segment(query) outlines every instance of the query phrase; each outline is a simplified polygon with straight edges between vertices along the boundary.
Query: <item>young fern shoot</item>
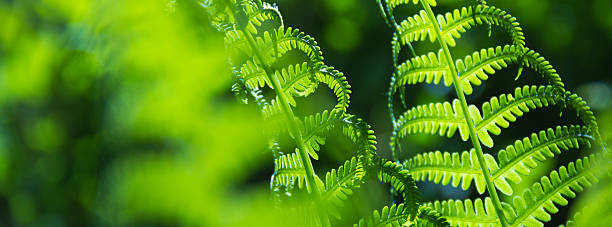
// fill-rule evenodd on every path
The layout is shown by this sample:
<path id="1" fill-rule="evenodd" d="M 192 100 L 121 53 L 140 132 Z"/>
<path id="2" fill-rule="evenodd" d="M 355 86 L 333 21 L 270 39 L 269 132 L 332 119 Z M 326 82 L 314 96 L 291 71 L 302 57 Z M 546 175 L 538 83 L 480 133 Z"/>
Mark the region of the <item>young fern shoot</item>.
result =
<path id="1" fill-rule="evenodd" d="M 558 211 L 555 204 L 567 205 L 566 197 L 573 198 L 577 192 L 597 181 L 597 174 L 593 167 L 598 155 L 581 158 L 550 173 L 521 194 L 516 193 L 507 180 L 517 183 L 546 159 L 552 158 L 566 150 L 596 143 L 606 152 L 593 112 L 580 97 L 566 90 L 556 70 L 539 54 L 525 47 L 524 34 L 516 19 L 503 10 L 488 5 L 483 1 L 440 15 L 434 15 L 432 8 L 437 5 L 436 0 L 379 0 L 381 11 L 387 22 L 395 31 L 391 42 L 395 71 L 391 79 L 388 104 L 394 128 L 390 147 L 395 157 L 401 140 L 410 134 L 423 133 L 451 137 L 458 131 L 463 141 L 470 140 L 473 150 L 460 152 L 444 152 L 436 151 L 418 155 L 403 162 L 403 167 L 419 180 L 451 185 L 467 190 L 474 180 L 478 193 L 488 192 L 489 198 L 460 201 L 436 201 L 423 205 L 437 211 L 454 226 L 476 225 L 483 226 L 540 226 L 550 219 L 550 214 Z M 576 110 L 584 125 L 559 126 L 532 134 L 497 152 L 497 159 L 484 152 L 483 146 L 491 149 L 494 144 L 493 136 L 500 135 L 503 128 L 507 128 L 527 111 L 557 105 Z M 547 85 L 516 87 L 514 94 L 503 94 L 493 97 L 479 107 L 467 103 L 465 96 L 473 94 L 473 86 L 479 86 L 498 70 L 514 63 L 520 66 L 518 77 L 523 67 L 530 67 L 547 81 Z M 458 98 L 449 102 L 433 103 L 412 107 L 398 117 L 394 115 L 393 99 L 398 92 L 403 100 L 405 87 L 417 83 L 439 84 L 442 80 L 444 86 L 452 86 Z M 464 32 L 478 25 L 500 27 L 510 35 L 513 44 L 482 49 L 462 59 L 455 59 L 451 49 Z M 397 23 L 393 11 L 401 4 L 412 4 L 421 9 L 417 14 Z M 413 44 L 427 39 L 438 44 L 439 50 L 420 56 L 413 49 Z M 413 58 L 400 63 L 398 59 L 401 48 L 409 48 Z M 514 198 L 512 204 L 503 203 L 498 192 Z"/>

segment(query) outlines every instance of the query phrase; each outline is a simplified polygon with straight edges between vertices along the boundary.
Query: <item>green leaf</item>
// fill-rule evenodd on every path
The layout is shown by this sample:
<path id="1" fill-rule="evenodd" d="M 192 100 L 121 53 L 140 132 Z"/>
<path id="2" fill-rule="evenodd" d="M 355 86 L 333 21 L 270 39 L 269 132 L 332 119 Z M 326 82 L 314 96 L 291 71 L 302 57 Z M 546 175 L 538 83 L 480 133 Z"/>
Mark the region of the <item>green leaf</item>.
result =
<path id="1" fill-rule="evenodd" d="M 440 26 L 441 34 L 448 45 L 455 46 L 455 39 L 461 37 L 461 33 L 464 33 L 475 25 L 486 24 L 495 25 L 501 27 L 509 33 L 514 45 L 522 48 L 525 43 L 522 29 L 516 19 L 506 12 L 492 6 L 478 5 L 474 7 L 463 7 L 447 13 L 443 15 L 436 15 L 437 22 Z M 395 35 L 402 45 L 417 41 L 424 41 L 427 35 L 432 43 L 437 39 L 434 28 L 425 11 L 421 10 L 418 14 L 408 18 L 400 23 L 396 28 L 397 32 Z M 393 3 L 389 2 L 389 7 L 394 8 Z"/>
<path id="2" fill-rule="evenodd" d="M 360 219 L 358 223 L 353 226 L 356 227 L 373 227 L 400 226 L 404 224 L 410 217 L 409 209 L 402 203 L 398 205 L 394 204 L 390 207 L 386 206 L 382 208 L 380 214 L 376 209 L 370 217 Z"/>
<path id="3" fill-rule="evenodd" d="M 423 205 L 433 208 L 435 210 L 453 226 L 501 226 L 491 199 L 487 196 L 483 202 L 479 197 L 473 201 L 469 199 L 463 200 L 465 201 L 458 200 L 436 201 L 432 203 L 428 203 Z"/>
<path id="4" fill-rule="evenodd" d="M 385 0 L 390 12 L 391 11 L 392 13 L 393 9 L 394 9 L 400 5 L 409 4 L 411 3 L 417 5 L 415 4 L 419 4 L 419 0 Z M 420 0 L 423 1 L 427 1 L 425 2 L 433 7 L 434 7 L 437 5 L 436 0 Z"/>
<path id="5" fill-rule="evenodd" d="M 543 57 L 538 53 L 532 50 L 525 49 L 525 53 L 522 57 L 522 64 L 535 70 L 540 75 L 547 80 L 548 84 L 555 86 L 555 88 L 560 90 L 565 91 L 563 82 L 562 82 L 561 78 L 557 72 L 549 62 Z"/>
<path id="6" fill-rule="evenodd" d="M 450 223 L 436 211 L 430 207 L 426 206 L 420 206 L 419 209 L 419 213 L 416 220 L 416 226 L 419 227 L 450 227 Z"/>
<path id="7" fill-rule="evenodd" d="M 418 211 L 418 204 L 420 203 L 421 199 L 420 193 L 409 171 L 402 168 L 402 165 L 397 163 L 378 158 L 374 166 L 378 179 L 382 182 L 391 184 L 397 193 L 401 194 L 404 200 L 408 214 L 414 219 Z"/>
<path id="8" fill-rule="evenodd" d="M 493 147 L 493 141 L 489 134 L 499 135 L 501 132 L 501 128 L 508 128 L 511 122 L 516 121 L 517 117 L 522 116 L 524 112 L 528 112 L 533 109 L 549 106 L 551 104 L 555 105 L 560 96 L 553 86 L 523 86 L 515 89 L 514 97 L 512 94 L 505 94 L 490 99 L 490 101 L 484 103 L 481 108 L 482 116 L 475 106 L 471 105 L 469 108 L 471 117 L 474 121 L 479 138 L 482 144 L 488 147 Z"/>
<path id="9" fill-rule="evenodd" d="M 425 82 L 429 84 L 433 83 L 438 84 L 444 77 L 444 84 L 449 87 L 452 83 L 452 77 L 448 65 L 444 60 L 443 52 L 440 50 L 437 55 L 435 53 L 431 52 L 426 55 L 424 55 L 412 58 L 398 66 L 396 71 L 392 77 L 394 81 L 391 88 L 392 94 L 394 94 L 398 88 L 402 87 L 408 84 L 416 84 Z"/>
<path id="10" fill-rule="evenodd" d="M 394 123 L 394 130 L 391 139 L 391 147 L 394 149 L 399 140 L 409 134 L 421 133 L 436 134 L 443 136 L 452 137 L 458 129 L 463 139 L 467 140 L 469 137 L 467 126 L 464 119 L 459 100 L 454 99 L 452 105 L 448 102 L 440 103 L 431 103 L 427 105 L 421 105 L 410 109 L 400 116 Z"/>
<path id="11" fill-rule="evenodd" d="M 340 110 L 335 109 L 331 111 L 326 110 L 321 113 L 319 113 L 305 117 L 303 122 L 298 120 L 299 129 L 302 133 L 304 142 L 307 147 L 309 153 L 314 159 L 318 159 L 318 154 L 315 152 L 320 150 L 320 145 L 325 144 L 325 139 L 328 133 L 336 131 L 340 133 L 348 138 L 357 145 L 356 154 L 367 158 L 365 162 L 369 163 L 369 158 L 375 155 L 376 146 L 376 138 L 370 126 L 366 124 L 363 120 L 352 115 L 345 114 Z"/>
<path id="12" fill-rule="evenodd" d="M 354 189 L 359 187 L 362 183 L 362 179 L 365 174 L 365 170 L 362 163 L 355 157 L 353 157 L 338 168 L 337 171 L 333 169 L 325 175 L 325 190 L 321 196 L 322 200 L 331 205 L 330 210 L 336 218 L 340 219 L 341 217 L 334 208 L 337 207 L 342 207 L 343 200 L 347 200 L 348 196 L 352 194 Z"/>
<path id="13" fill-rule="evenodd" d="M 343 113 L 348 108 L 350 100 L 351 88 L 347 81 L 345 76 L 340 72 L 336 70 L 332 67 L 321 67 L 315 74 L 315 79 L 320 82 L 326 84 L 333 92 L 336 95 L 338 103 L 334 108 L 342 111 Z"/>
<path id="14" fill-rule="evenodd" d="M 297 184 L 299 188 L 303 188 L 305 184 L 307 187 L 307 192 L 311 190 L 305 182 L 306 180 L 306 175 L 303 163 L 300 160 L 296 148 L 296 152 L 284 155 L 274 160 L 274 173 L 271 179 L 271 185 L 276 186 L 284 186 L 287 188 L 293 188 Z"/>
<path id="15" fill-rule="evenodd" d="M 496 187 L 506 195 L 512 195 L 513 191 L 510 187 L 507 181 L 510 180 L 517 184 L 521 182 L 522 176 L 527 176 L 543 162 L 547 159 L 552 158 L 557 154 L 570 149 L 578 149 L 581 143 L 589 148 L 593 139 L 587 127 L 579 126 L 557 126 L 554 130 L 551 128 L 536 133 L 532 133 L 530 137 L 526 137 L 521 140 L 516 140 L 514 143 L 499 151 L 497 157 L 500 163 L 494 162 L 488 163 L 487 165 L 495 182 Z"/>
<path id="16" fill-rule="evenodd" d="M 453 187 L 457 187 L 461 184 L 462 190 L 468 190 L 472 180 L 475 180 L 477 191 L 481 194 L 486 190 L 484 178 L 476 156 L 475 150 L 473 148 L 470 152 L 464 151 L 460 153 L 451 153 L 438 151 L 419 154 L 403 163 L 404 168 L 410 172 L 414 176 L 416 181 L 430 181 L 437 184 L 448 185 L 450 182 Z M 485 156 L 491 156 L 487 154 Z"/>
<path id="17" fill-rule="evenodd" d="M 547 176 L 542 177 L 540 181 L 535 183 L 523 192 L 522 196 L 515 196 L 512 205 L 514 211 L 511 216 L 507 216 L 509 222 L 513 226 L 543 226 L 543 222 L 548 222 L 551 218 L 550 214 L 554 214 L 558 212 L 557 205 L 564 206 L 568 204 L 567 198 L 576 198 L 576 192 L 582 192 L 585 187 L 589 187 L 598 181 L 595 173 L 594 162 L 603 158 L 593 155 L 577 160 L 572 162 L 565 166 L 560 167 L 558 171 L 553 171 Z"/>
<path id="18" fill-rule="evenodd" d="M 522 50 L 516 46 L 512 45 L 507 45 L 503 47 L 499 46 L 492 48 L 483 49 L 475 52 L 471 55 L 466 56 L 464 60 L 458 59 L 455 64 L 459 75 L 459 82 L 465 94 L 468 95 L 472 94 L 473 90 L 472 85 L 480 85 L 483 81 L 489 79 L 487 74 L 491 75 L 495 73 L 495 70 L 499 70 L 508 66 L 508 63 L 518 62 L 516 61 L 522 54 Z"/>

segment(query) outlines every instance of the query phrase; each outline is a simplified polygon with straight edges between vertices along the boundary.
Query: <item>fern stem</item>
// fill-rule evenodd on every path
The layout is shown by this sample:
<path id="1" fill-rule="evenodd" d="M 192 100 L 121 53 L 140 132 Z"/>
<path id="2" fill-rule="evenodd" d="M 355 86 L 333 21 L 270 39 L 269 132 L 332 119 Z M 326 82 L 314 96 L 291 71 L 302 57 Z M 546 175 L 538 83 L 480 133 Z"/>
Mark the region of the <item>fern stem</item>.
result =
<path id="1" fill-rule="evenodd" d="M 277 75 L 273 73 L 271 69 L 264 63 L 262 55 L 258 50 L 252 35 L 248 31 L 242 30 L 246 37 L 249 44 L 259 61 L 262 68 L 264 69 L 266 76 L 271 83 L 274 90 L 279 100 L 280 107 L 288 122 L 289 130 L 295 137 L 296 142 L 299 148 L 297 152 L 301 162 L 304 164 L 306 176 L 306 184 L 314 193 L 317 201 L 320 197 L 321 193 L 316 185 L 314 177 L 314 169 L 310 158 L 307 152 L 302 133 L 299 128 L 295 120 L 295 116 L 284 92 L 279 79 Z M 331 225 L 327 216 L 322 210 L 319 210 L 319 217 L 323 226 L 329 226 Z"/>
<path id="2" fill-rule="evenodd" d="M 507 227 L 508 224 L 503 212 L 500 200 L 492 180 L 490 172 L 484 159 L 484 154 L 476 132 L 474 122 L 469 113 L 466 99 L 463 91 L 459 83 L 458 73 L 451 54 L 447 44 L 444 40 L 441 31 L 440 26 L 429 4 L 423 0 L 419 0 L 433 26 L 436 33 L 437 39 L 444 53 L 448 65 L 452 75 L 453 82 L 453 86 L 461 103 L 461 106 L 463 114 L 467 123 L 471 141 L 476 151 L 477 158 L 485 180 L 487 190 L 491 196 L 494 207 L 501 224 L 503 227 Z"/>
<path id="3" fill-rule="evenodd" d="M 264 59 L 262 55 L 259 51 L 253 37 L 250 32 L 246 31 L 243 27 L 239 29 L 246 35 L 246 39 L 255 56 L 259 61 L 261 67 L 264 69 L 265 75 L 272 85 L 273 90 L 274 90 L 279 100 L 280 107 L 288 122 L 289 130 L 295 137 L 295 140 L 298 146 L 298 155 L 305 168 L 306 178 L 305 180 L 308 188 L 309 188 L 313 191 L 317 201 L 320 199 L 321 193 L 316 185 L 314 175 L 315 175 L 313 166 L 307 151 L 302 134 L 295 120 L 296 118 L 282 88 L 280 81 L 277 75 L 264 63 Z M 325 227 L 331 226 L 328 216 L 322 209 L 318 209 L 318 213 L 321 224 Z M 232 17 L 236 17 L 234 11 L 230 10 Z M 225 0 L 228 4 L 229 1 Z"/>

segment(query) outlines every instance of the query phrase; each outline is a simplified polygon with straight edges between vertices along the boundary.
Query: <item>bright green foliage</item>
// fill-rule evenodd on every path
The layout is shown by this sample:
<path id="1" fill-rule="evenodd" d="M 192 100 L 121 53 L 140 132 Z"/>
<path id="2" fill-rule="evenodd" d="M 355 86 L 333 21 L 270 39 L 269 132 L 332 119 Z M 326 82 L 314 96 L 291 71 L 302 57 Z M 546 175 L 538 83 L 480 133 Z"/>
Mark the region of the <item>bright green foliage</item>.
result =
<path id="1" fill-rule="evenodd" d="M 584 126 L 559 126 L 554 129 L 543 130 L 528 137 L 515 141 L 513 145 L 509 145 L 497 153 L 497 159 L 486 153 L 484 157 L 497 189 L 507 195 L 512 195 L 513 191 L 508 179 L 515 183 L 520 183 L 523 176 L 526 176 L 542 162 L 572 148 L 577 150 L 581 143 L 589 147 L 593 139 L 587 132 L 588 128 Z M 485 192 L 485 183 L 474 149 L 469 152 L 454 153 L 436 151 L 420 154 L 404 162 L 404 166 L 418 181 L 430 181 L 444 185 L 451 183 L 452 187 L 457 187 L 461 184 L 461 189 L 468 190 L 473 180 L 480 195 Z"/>
<path id="2" fill-rule="evenodd" d="M 415 184 L 410 175 L 398 164 L 382 161 L 371 161 L 376 155 L 376 137 L 368 124 L 355 116 L 346 113 L 349 103 L 351 89 L 344 74 L 324 64 L 321 50 L 314 39 L 297 29 L 285 27 L 280 13 L 275 6 L 259 1 L 248 0 L 244 1 L 226 0 L 203 4 L 209 12 L 212 22 L 220 31 L 225 33 L 225 44 L 230 56 L 230 60 L 235 78 L 235 83 L 232 89 L 237 98 L 244 103 L 252 101 L 260 107 L 266 125 L 264 131 L 269 140 L 270 149 L 275 159 L 275 171 L 271 179 L 271 188 L 276 197 L 281 199 L 280 193 L 284 191 L 291 196 L 291 191 L 304 188 L 312 197 L 311 202 L 303 204 L 295 210 L 306 222 L 317 225 L 329 225 L 328 214 L 341 218 L 338 208 L 342 207 L 343 202 L 364 182 L 363 178 L 369 171 L 375 171 L 381 181 L 392 185 L 402 194 L 407 205 L 400 212 L 415 218 L 418 211 L 419 194 Z M 314 170 L 311 158 L 318 161 L 322 146 L 331 132 L 336 132 L 350 139 L 356 146 L 355 156 L 336 169 L 332 170 L 325 175 L 325 183 L 320 179 Z M 324 111 L 302 118 L 294 115 L 293 110 L 297 105 L 296 97 L 307 97 L 316 91 L 320 84 L 326 84 L 336 97 L 337 102 L 333 109 Z M 283 154 L 279 142 L 280 135 L 286 133 L 296 141 L 295 153 Z M 274 97 L 269 101 L 262 96 L 265 89 L 274 91 Z M 305 59 L 284 58 L 299 52 Z"/>
<path id="3" fill-rule="evenodd" d="M 418 206 L 421 201 L 420 194 L 414 180 L 410 174 L 408 170 L 403 169 L 401 165 L 397 163 L 383 159 L 376 161 L 379 163 L 376 167 L 377 177 L 381 182 L 388 183 L 403 197 L 407 212 L 409 214 L 414 218 L 418 210 Z"/>
<path id="4" fill-rule="evenodd" d="M 333 205 L 335 207 L 341 207 L 343 203 L 353 192 L 353 190 L 359 187 L 365 174 L 365 170 L 360 161 L 358 162 L 357 158 L 353 157 L 351 160 L 347 160 L 344 165 L 340 166 L 337 170 L 333 169 L 325 175 L 325 188 L 321 199 Z M 337 212 L 333 215 L 339 218 L 341 217 Z"/>
<path id="5" fill-rule="evenodd" d="M 566 90 L 560 77 L 550 63 L 538 53 L 525 47 L 525 38 L 517 19 L 500 9 L 488 5 L 483 1 L 436 16 L 429 1 L 411 1 L 422 8 L 417 14 L 397 23 L 392 12 L 400 4 L 404 4 L 409 1 L 379 1 L 383 15 L 395 32 L 391 42 L 395 71 L 392 75 L 388 94 L 389 108 L 394 127 L 390 143 L 395 158 L 403 138 L 411 134 L 421 133 L 452 137 L 458 132 L 463 141 L 471 140 L 474 149 L 461 152 L 444 152 L 438 151 L 419 154 L 403 162 L 403 166 L 418 180 L 459 187 L 467 191 L 474 180 L 476 190 L 482 195 L 486 190 L 491 198 L 460 201 L 448 200 L 427 205 L 439 213 L 453 225 L 460 226 L 538 226 L 551 219 L 549 214 L 558 212 L 554 204 L 566 205 L 567 201 L 561 195 L 572 198 L 585 187 L 597 181 L 598 175 L 588 171 L 591 165 L 588 158 L 580 159 L 566 167 L 561 168 L 523 192 L 522 197 L 518 197 L 515 188 L 508 181 L 518 184 L 544 161 L 570 149 L 576 149 L 583 145 L 589 147 L 593 141 L 606 151 L 594 114 L 582 98 Z M 482 147 L 492 148 L 495 144 L 493 135 L 498 135 L 526 112 L 549 106 L 575 110 L 583 125 L 557 126 L 518 140 L 497 152 L 497 158 L 484 152 Z M 513 63 L 519 64 L 518 80 L 524 67 L 530 67 L 548 83 L 542 86 L 524 86 L 515 88 L 513 93 L 491 97 L 479 107 L 467 103 L 465 96 L 473 94 L 474 86 L 479 86 L 493 74 Z M 461 59 L 454 60 L 452 50 L 462 33 L 478 25 L 501 27 L 509 36 L 512 44 L 481 49 Z M 405 106 L 405 91 L 407 86 L 422 83 L 438 85 L 442 80 L 445 86 L 453 86 L 457 98 L 450 101 L 420 105 L 409 108 L 395 119 L 394 97 L 398 95 Z M 423 55 L 417 55 L 413 43 L 423 41 L 427 38 L 441 48 Z M 401 63 L 398 58 L 401 48 L 409 48 L 412 54 L 411 58 Z M 497 191 L 515 198 L 513 205 L 502 203 Z"/>
<path id="6" fill-rule="evenodd" d="M 424 204 L 439 212 L 453 226 L 499 226 L 499 220 L 494 210 L 495 210 L 492 201 L 489 197 L 485 197 L 484 201 L 478 198 L 473 201 L 469 199 L 463 201 L 457 200 L 436 201 L 432 203 Z"/>
<path id="7" fill-rule="evenodd" d="M 479 193 L 483 193 L 485 189 L 485 185 L 481 170 L 480 169 L 474 149 L 469 152 L 465 151 L 461 153 L 452 153 L 436 151 L 423 154 L 419 154 L 403 163 L 407 170 L 415 176 L 416 180 L 423 181 L 432 181 L 436 183 L 440 183 L 446 185 L 452 182 L 451 186 L 458 187 L 461 182 L 462 189 L 467 190 L 471 184 L 472 180 L 475 180 L 477 189 Z"/>
<path id="8" fill-rule="evenodd" d="M 422 206 L 420 207 L 419 208 L 419 213 L 416 220 L 416 226 L 421 227 L 427 227 L 440 226 L 445 227 L 450 226 L 449 222 L 444 218 L 436 211 L 430 207 L 426 206 Z"/>
<path id="9" fill-rule="evenodd" d="M 501 128 L 509 128 L 510 122 L 514 122 L 526 112 L 534 109 L 556 104 L 559 100 L 559 93 L 555 90 L 553 86 L 523 86 L 515 89 L 514 96 L 511 94 L 503 94 L 498 97 L 492 97 L 489 101 L 484 103 L 480 109 L 473 105 L 468 106 L 469 114 L 474 121 L 478 136 L 482 144 L 489 147 L 494 145 L 490 133 L 498 136 L 501 132 Z M 396 127 L 392 139 L 393 143 L 409 134 L 420 133 L 438 134 L 442 136 L 452 137 L 458 129 L 464 142 L 469 139 L 468 127 L 464 119 L 459 100 L 455 98 L 452 105 L 448 102 L 440 103 L 432 103 L 415 107 L 405 112 L 395 123 Z M 578 114 L 595 127 L 596 123 L 589 107 L 577 96 L 566 93 L 568 97 L 567 103 L 579 111 Z"/>
<path id="10" fill-rule="evenodd" d="M 390 207 L 385 206 L 379 213 L 376 209 L 370 217 L 360 220 L 359 223 L 354 225 L 354 227 L 373 227 L 394 226 L 394 227 L 398 226 L 402 226 L 407 220 L 410 216 L 408 207 L 402 203 L 398 204 L 394 204 Z"/>
<path id="11" fill-rule="evenodd" d="M 516 18 L 497 8 L 491 6 L 479 5 L 475 7 L 464 7 L 445 14 L 436 16 L 437 22 L 440 26 L 442 37 L 450 46 L 456 46 L 455 39 L 461 37 L 461 33 L 464 33 L 475 25 L 484 24 L 490 24 L 498 26 L 508 31 L 513 41 L 513 44 L 521 47 L 525 45 L 523 33 Z M 434 27 L 423 9 L 416 15 L 408 18 L 400 23 L 397 29 L 397 35 L 402 44 L 418 41 L 424 41 L 428 35 L 431 42 L 436 41 L 437 37 Z"/>
<path id="12" fill-rule="evenodd" d="M 567 151 L 571 149 L 578 149 L 581 143 L 589 148 L 593 139 L 588 133 L 588 128 L 583 126 L 557 126 L 554 130 L 550 129 L 541 131 L 537 134 L 532 132 L 531 137 L 526 137 L 521 140 L 517 140 L 514 144 L 508 146 L 496 153 L 498 162 L 491 158 L 486 160 L 492 160 L 487 164 L 490 169 L 497 188 L 509 196 L 514 192 L 506 180 L 510 180 L 516 183 L 521 182 L 522 176 L 526 176 L 542 162 L 559 154 L 563 151 Z"/>
<path id="13" fill-rule="evenodd" d="M 595 165 L 595 161 L 603 159 L 600 155 L 590 155 L 592 156 L 582 158 L 568 164 L 567 167 L 561 166 L 558 171 L 553 171 L 547 176 L 542 177 L 540 181 L 533 184 L 530 188 L 525 190 L 521 196 L 515 196 L 513 202 L 514 212 L 508 216 L 510 222 L 515 226 L 544 226 L 543 222 L 550 221 L 551 217 L 550 215 L 558 212 L 557 205 L 564 206 L 568 204 L 567 198 L 576 198 L 576 192 L 582 192 L 585 187 L 589 187 L 598 181 Z"/>
<path id="14" fill-rule="evenodd" d="M 272 178 L 272 185 L 282 185 L 286 187 L 292 187 L 297 184 L 299 188 L 303 188 L 305 180 L 306 175 L 303 164 L 300 160 L 296 153 L 292 153 L 281 156 L 274 160 L 275 171 Z M 312 189 L 308 188 L 306 189 L 309 191 Z"/>

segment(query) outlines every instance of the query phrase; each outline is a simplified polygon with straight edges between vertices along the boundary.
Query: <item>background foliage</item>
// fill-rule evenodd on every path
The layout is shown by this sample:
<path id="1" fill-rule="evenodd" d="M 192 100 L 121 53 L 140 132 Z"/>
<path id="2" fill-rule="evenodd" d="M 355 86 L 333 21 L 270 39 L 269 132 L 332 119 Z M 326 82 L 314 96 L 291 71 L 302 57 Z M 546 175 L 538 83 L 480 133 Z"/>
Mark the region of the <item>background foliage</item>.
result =
<path id="1" fill-rule="evenodd" d="M 234 226 L 247 223 L 253 225 L 286 225 L 295 220 L 270 208 L 268 182 L 273 166 L 270 154 L 265 152 L 267 144 L 260 137 L 259 113 L 250 106 L 239 105 L 230 92 L 231 81 L 221 35 L 211 28 L 204 11 L 193 1 L 25 0 L 0 2 L 0 152 L 0 226 L 163 225 Z M 379 154 L 389 157 L 388 141 L 391 125 L 386 106 L 386 93 L 392 69 L 390 44 L 391 30 L 386 27 L 374 0 L 276 0 L 286 25 L 296 27 L 316 38 L 324 51 L 327 63 L 344 72 L 353 88 L 352 103 L 348 111 L 365 119 L 377 133 Z M 559 72 L 567 87 L 585 97 L 598 116 L 605 140 L 611 141 L 612 93 L 607 69 L 612 47 L 612 2 L 605 0 L 575 1 L 517 0 L 491 2 L 517 17 L 525 30 L 527 46 L 542 52 Z M 356 192 L 343 219 L 348 224 L 390 202 L 385 185 L 373 183 Z M 538 84 L 538 79 L 533 72 L 526 72 L 516 83 L 513 79 L 517 67 L 509 67 L 490 79 L 483 87 L 475 90 L 471 102 L 480 103 L 494 94 L 510 92 L 490 88 L 512 88 L 507 84 Z M 342 139 L 329 139 L 315 168 L 327 171 L 347 159 L 351 151 Z M 409 105 L 448 99 L 450 89 L 430 86 L 421 86 L 409 90 Z M 434 148 L 459 150 L 463 143 L 425 136 L 414 136 L 407 142 L 414 151 L 423 152 Z M 481 27 L 466 34 L 454 51 L 467 54 L 473 50 L 498 44 L 485 37 L 488 29 Z M 544 129 L 558 124 L 563 120 L 552 110 L 533 114 L 513 127 Z M 323 89 L 295 110 L 302 115 L 318 112 L 333 101 L 333 93 Z M 420 188 L 426 200 L 441 196 L 460 199 L 469 195 L 453 188 L 422 184 Z M 466 2 L 445 0 L 440 2 L 440 11 L 454 8 Z M 525 131 L 511 129 L 504 132 L 508 139 L 523 137 Z M 502 37 L 501 32 L 493 30 L 492 38 Z M 574 158 L 557 160 L 563 164 Z M 570 213 L 566 208 L 558 217 Z M 611 213 L 608 206 L 601 214 Z"/>

